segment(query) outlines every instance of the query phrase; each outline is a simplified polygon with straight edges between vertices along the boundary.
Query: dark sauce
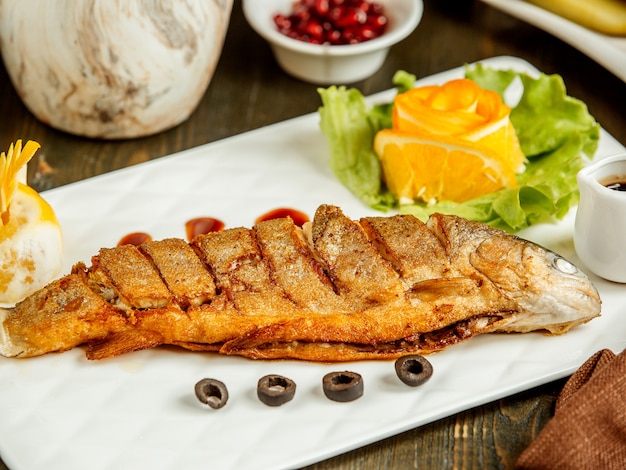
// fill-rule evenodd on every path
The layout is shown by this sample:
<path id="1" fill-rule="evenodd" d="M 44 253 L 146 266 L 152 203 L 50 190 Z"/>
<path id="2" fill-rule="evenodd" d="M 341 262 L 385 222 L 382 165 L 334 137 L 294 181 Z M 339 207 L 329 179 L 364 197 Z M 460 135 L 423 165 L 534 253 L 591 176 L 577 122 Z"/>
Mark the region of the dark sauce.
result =
<path id="1" fill-rule="evenodd" d="M 626 191 L 626 182 L 618 181 L 620 182 L 609 183 L 604 185 L 609 189 L 617 191 Z"/>
<path id="2" fill-rule="evenodd" d="M 302 227 L 302 225 L 310 220 L 308 216 L 304 213 L 300 211 L 294 209 L 288 208 L 277 208 L 266 213 L 260 216 L 256 219 L 255 223 L 280 218 L 290 217 L 293 221 L 296 226 Z"/>
<path id="3" fill-rule="evenodd" d="M 622 192 L 626 191 L 626 176 L 622 175 L 620 176 L 616 175 L 612 175 L 599 179 L 598 182 L 609 189 L 617 191 L 622 191 Z"/>
<path id="4" fill-rule="evenodd" d="M 190 220 L 186 222 L 185 227 L 187 239 L 190 242 L 195 236 L 212 232 L 218 232 L 224 229 L 225 225 L 221 220 L 210 217 L 198 217 Z"/>
<path id="5" fill-rule="evenodd" d="M 117 245 L 117 246 L 128 245 L 128 244 L 137 246 L 147 242 L 152 241 L 152 237 L 148 234 L 144 232 L 133 232 L 135 233 L 130 233 L 121 238 Z"/>

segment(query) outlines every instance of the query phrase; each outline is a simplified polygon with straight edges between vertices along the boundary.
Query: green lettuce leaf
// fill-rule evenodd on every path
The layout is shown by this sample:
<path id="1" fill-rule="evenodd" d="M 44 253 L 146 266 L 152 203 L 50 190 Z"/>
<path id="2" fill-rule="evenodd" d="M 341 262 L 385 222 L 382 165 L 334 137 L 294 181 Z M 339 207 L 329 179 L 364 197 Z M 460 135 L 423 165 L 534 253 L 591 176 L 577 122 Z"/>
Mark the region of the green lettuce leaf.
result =
<path id="1" fill-rule="evenodd" d="M 391 126 L 390 117 L 391 109 L 378 108 L 370 109 L 366 104 L 364 97 L 357 89 L 332 86 L 320 91 L 323 105 L 319 110 L 321 118 L 320 124 L 322 131 L 330 143 L 330 166 L 337 178 L 359 198 L 366 204 L 378 210 L 386 210 L 394 205 L 393 195 L 385 189 L 382 183 L 382 172 L 380 162 L 373 149 L 372 143 L 376 132 L 385 126 Z"/>
<path id="2" fill-rule="evenodd" d="M 434 212 L 453 214 L 480 221 L 511 231 L 517 231 L 534 224 L 554 221 L 563 218 L 578 201 L 577 173 L 597 150 L 600 128 L 582 101 L 567 95 L 561 76 L 540 74 L 537 78 L 510 70 L 495 70 L 479 65 L 465 68 L 466 76 L 484 88 L 497 91 L 508 104 L 508 94 L 516 85 L 521 87 L 518 101 L 512 109 L 510 117 L 528 161 L 524 171 L 517 176 L 518 187 L 504 189 L 461 203 L 442 201 L 432 205 L 417 203 L 400 205 L 383 184 L 380 161 L 373 151 L 373 139 L 378 130 L 391 127 L 392 102 L 369 107 L 360 91 L 343 87 L 331 87 L 319 90 L 322 101 L 320 125 L 329 145 L 331 167 L 338 179 L 365 204 L 382 211 L 397 209 L 404 213 L 411 213 L 424 220 Z M 415 76 L 399 70 L 392 79 L 400 94 L 415 85 Z"/>

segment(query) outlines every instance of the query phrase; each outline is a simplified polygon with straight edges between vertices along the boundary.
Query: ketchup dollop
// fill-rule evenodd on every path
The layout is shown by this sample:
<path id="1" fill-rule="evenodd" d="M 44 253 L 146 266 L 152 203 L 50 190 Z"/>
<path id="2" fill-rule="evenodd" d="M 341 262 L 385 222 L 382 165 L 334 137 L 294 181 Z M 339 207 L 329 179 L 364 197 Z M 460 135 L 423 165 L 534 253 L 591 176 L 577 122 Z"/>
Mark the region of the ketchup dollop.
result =
<path id="1" fill-rule="evenodd" d="M 280 218 L 290 217 L 297 226 L 302 227 L 302 225 L 310 220 L 307 214 L 292 208 L 278 208 L 270 211 L 258 217 L 254 222 L 257 223 L 264 221 L 273 219 Z"/>
<path id="2" fill-rule="evenodd" d="M 224 229 L 225 225 L 221 220 L 210 217 L 200 217 L 198 218 L 190 219 L 185 225 L 187 240 L 191 241 L 195 236 L 212 232 L 218 232 Z"/>
<path id="3" fill-rule="evenodd" d="M 152 241 L 152 237 L 148 234 L 144 232 L 134 232 L 126 235 L 119 240 L 117 246 L 127 245 L 128 244 L 137 246 L 147 242 Z"/>
<path id="4" fill-rule="evenodd" d="M 187 241 L 191 241 L 196 236 L 213 232 L 219 232 L 225 228 L 225 223 L 218 219 L 211 217 L 199 217 L 188 220 L 185 224 L 185 229 Z M 255 221 L 255 223 L 278 218 L 290 217 L 297 226 L 302 227 L 302 225 L 310 220 L 307 214 L 296 209 L 281 207 L 270 211 L 258 217 Z M 117 245 L 118 246 L 129 244 L 137 246 L 147 242 L 152 241 L 152 236 L 144 232 L 134 232 L 128 234 L 121 238 Z"/>

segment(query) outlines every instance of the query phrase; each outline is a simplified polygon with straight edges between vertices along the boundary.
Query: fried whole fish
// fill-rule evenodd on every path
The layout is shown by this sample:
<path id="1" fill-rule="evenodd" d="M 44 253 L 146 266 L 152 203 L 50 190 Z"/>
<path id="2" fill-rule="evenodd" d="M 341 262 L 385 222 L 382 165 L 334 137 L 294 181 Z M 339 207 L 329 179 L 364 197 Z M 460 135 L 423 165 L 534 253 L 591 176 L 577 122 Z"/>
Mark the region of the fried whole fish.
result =
<path id="1" fill-rule="evenodd" d="M 599 315 L 601 302 L 597 291 L 583 273 L 559 255 L 487 225 L 453 216 L 433 214 L 425 224 L 413 216 L 366 217 L 354 222 L 332 205 L 320 205 L 312 222 L 301 229 L 289 218 L 264 221 L 251 228 L 235 228 L 198 236 L 189 244 L 177 238 L 99 250 L 90 267 L 78 262 L 69 275 L 55 281 L 10 309 L 0 310 L 0 354 L 9 357 L 31 357 L 84 345 L 88 359 L 100 359 L 161 345 L 177 345 L 187 349 L 270 359 L 288 358 L 315 361 L 341 361 L 365 359 L 391 359 L 407 353 L 431 353 L 482 333 L 543 331 L 558 335 Z"/>

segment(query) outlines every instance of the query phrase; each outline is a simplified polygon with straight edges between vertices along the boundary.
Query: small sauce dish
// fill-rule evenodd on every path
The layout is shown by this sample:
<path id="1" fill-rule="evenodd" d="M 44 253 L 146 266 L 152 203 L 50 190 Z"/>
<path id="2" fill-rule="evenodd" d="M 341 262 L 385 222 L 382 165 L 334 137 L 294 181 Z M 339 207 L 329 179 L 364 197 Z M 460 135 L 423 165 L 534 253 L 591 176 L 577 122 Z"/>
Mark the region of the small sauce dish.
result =
<path id="1" fill-rule="evenodd" d="M 378 0 L 382 5 L 389 21 L 385 32 L 380 37 L 356 44 L 343 45 L 313 44 L 291 38 L 279 32 L 274 22 L 274 16 L 278 13 L 288 15 L 292 8 L 293 0 L 243 0 L 243 12 L 248 22 L 255 31 L 269 43 L 277 62 L 284 71 L 301 80 L 320 85 L 341 84 L 353 83 L 367 78 L 380 69 L 386 58 L 390 47 L 404 39 L 413 32 L 420 22 L 423 12 L 423 0 Z"/>
<path id="2" fill-rule="evenodd" d="M 626 283 L 626 190 L 626 153 L 606 157 L 597 161 L 582 169 L 576 176 L 580 192 L 580 200 L 575 219 L 574 244 L 578 256 L 588 269 L 597 275 L 608 280 L 620 283 Z"/>

